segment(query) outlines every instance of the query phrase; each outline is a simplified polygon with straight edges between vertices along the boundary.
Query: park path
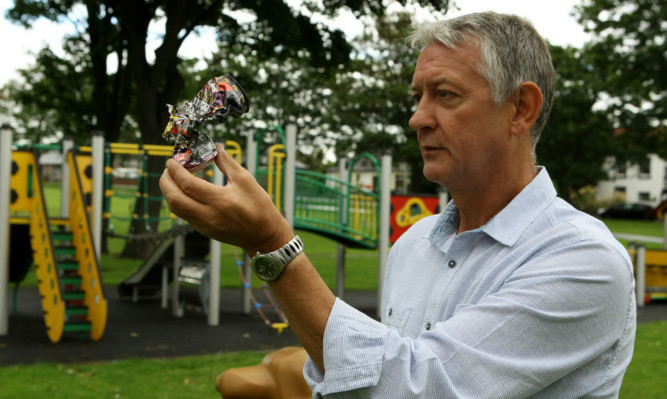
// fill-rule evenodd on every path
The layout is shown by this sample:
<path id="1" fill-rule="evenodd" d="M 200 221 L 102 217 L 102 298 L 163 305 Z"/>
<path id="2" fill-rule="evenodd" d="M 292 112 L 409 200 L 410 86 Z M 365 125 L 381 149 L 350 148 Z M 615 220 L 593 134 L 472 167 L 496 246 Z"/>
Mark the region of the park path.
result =
<path id="1" fill-rule="evenodd" d="M 656 243 L 660 244 L 664 242 L 664 239 L 660 237 L 640 235 L 634 234 L 618 233 L 614 233 L 614 236 L 618 239 L 622 239 L 632 241 L 636 241 L 650 243 Z"/>

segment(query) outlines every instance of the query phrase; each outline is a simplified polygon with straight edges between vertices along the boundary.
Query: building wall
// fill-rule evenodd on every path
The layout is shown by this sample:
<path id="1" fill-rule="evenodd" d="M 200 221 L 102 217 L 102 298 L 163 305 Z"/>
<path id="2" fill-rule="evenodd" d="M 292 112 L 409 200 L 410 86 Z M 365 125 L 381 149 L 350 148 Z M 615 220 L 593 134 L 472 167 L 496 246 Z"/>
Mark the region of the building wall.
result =
<path id="1" fill-rule="evenodd" d="M 616 194 L 624 194 L 626 202 L 637 202 L 644 203 L 655 206 L 667 198 L 667 162 L 654 154 L 650 154 L 643 165 L 631 164 L 618 166 L 614 166 L 615 161 L 613 157 L 609 157 L 605 162 L 604 168 L 609 176 L 609 180 L 599 181 L 597 188 L 597 200 L 603 200 L 610 199 Z"/>
<path id="2" fill-rule="evenodd" d="M 351 183 L 356 186 L 363 188 L 370 191 L 375 191 L 377 182 L 377 174 L 374 169 L 371 171 L 354 171 L 352 174 L 352 178 Z M 391 173 L 390 190 L 393 191 L 407 192 L 407 188 L 410 182 L 410 176 L 409 172 L 394 169 Z"/>
<path id="3" fill-rule="evenodd" d="M 371 191 L 375 191 L 377 182 L 377 173 L 375 168 L 363 159 L 352 173 L 350 183 L 355 186 Z M 392 168 L 390 180 L 390 190 L 400 192 L 406 193 L 410 183 L 410 170 L 407 164 L 402 163 Z M 347 181 L 347 177 L 340 178 L 338 166 L 327 170 L 326 175 L 330 177 Z"/>

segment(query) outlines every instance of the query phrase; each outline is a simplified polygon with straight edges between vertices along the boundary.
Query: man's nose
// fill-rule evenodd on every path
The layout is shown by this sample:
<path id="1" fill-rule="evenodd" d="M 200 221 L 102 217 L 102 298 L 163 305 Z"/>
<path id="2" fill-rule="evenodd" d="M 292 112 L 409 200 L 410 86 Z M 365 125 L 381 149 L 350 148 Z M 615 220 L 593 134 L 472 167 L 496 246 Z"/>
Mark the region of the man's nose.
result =
<path id="1" fill-rule="evenodd" d="M 426 100 L 422 98 L 416 106 L 415 111 L 409 121 L 409 125 L 411 129 L 417 132 L 425 128 L 433 128 L 435 119 L 432 110 L 432 105 Z"/>

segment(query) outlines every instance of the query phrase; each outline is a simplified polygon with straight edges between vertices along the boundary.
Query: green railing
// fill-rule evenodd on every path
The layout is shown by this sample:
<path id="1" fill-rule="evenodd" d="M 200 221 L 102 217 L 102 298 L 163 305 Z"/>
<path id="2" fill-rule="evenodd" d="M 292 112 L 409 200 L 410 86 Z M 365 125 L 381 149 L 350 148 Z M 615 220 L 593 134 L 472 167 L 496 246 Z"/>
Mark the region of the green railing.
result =
<path id="1" fill-rule="evenodd" d="M 374 249 L 378 244 L 378 229 L 379 195 L 338 179 L 319 173 L 297 169 L 295 183 L 295 200 L 294 223 L 296 229 L 307 230 L 323 235 L 342 243 L 349 247 L 356 247 Z M 265 188 L 268 174 L 266 169 L 257 171 L 257 179 Z"/>

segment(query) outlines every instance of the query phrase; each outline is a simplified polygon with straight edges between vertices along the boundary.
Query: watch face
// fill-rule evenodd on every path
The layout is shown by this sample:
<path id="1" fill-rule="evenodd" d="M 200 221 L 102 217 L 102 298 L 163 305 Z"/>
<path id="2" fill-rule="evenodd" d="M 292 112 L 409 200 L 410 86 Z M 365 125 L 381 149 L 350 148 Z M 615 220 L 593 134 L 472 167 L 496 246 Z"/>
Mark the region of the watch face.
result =
<path id="1" fill-rule="evenodd" d="M 257 259 L 255 259 L 254 266 L 256 273 L 260 276 L 266 279 L 271 279 L 275 277 L 276 269 L 275 261 L 268 256 L 263 256 L 259 255 Z"/>

